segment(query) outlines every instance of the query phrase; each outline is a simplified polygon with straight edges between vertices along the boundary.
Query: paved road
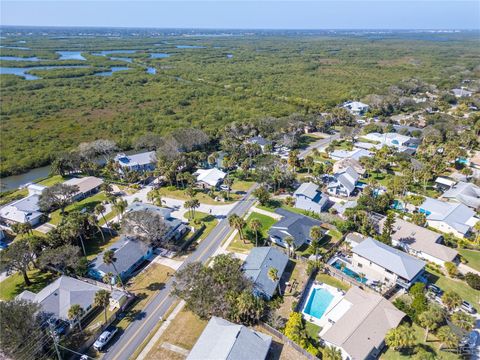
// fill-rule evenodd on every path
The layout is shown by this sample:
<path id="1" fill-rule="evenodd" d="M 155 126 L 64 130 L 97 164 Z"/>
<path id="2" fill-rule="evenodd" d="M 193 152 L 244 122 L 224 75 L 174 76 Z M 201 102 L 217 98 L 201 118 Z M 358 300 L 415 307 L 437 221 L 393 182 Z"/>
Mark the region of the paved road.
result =
<path id="1" fill-rule="evenodd" d="M 173 280 L 170 279 L 154 298 L 148 304 L 137 318 L 113 344 L 108 349 L 103 358 L 105 360 L 125 360 L 130 358 L 130 357 L 152 331 L 157 324 L 161 317 L 163 317 L 175 300 L 174 296 L 170 296 Z M 191 262 L 197 261 L 206 262 L 209 257 L 212 256 L 231 230 L 228 223 L 228 219 L 226 218 L 221 220 L 217 226 L 212 231 L 198 246 L 196 250 L 188 257 L 179 269 L 181 269 Z M 251 196 L 252 188 L 245 196 L 231 211 L 230 214 L 244 215 L 255 201 Z"/>
<path id="2" fill-rule="evenodd" d="M 332 141 L 334 140 L 338 140 L 340 137 L 340 133 L 336 133 L 326 138 L 321 139 L 311 144 L 305 149 L 300 152 L 299 157 L 301 159 L 302 159 L 315 148 L 319 148 L 324 146 L 328 144 Z"/>

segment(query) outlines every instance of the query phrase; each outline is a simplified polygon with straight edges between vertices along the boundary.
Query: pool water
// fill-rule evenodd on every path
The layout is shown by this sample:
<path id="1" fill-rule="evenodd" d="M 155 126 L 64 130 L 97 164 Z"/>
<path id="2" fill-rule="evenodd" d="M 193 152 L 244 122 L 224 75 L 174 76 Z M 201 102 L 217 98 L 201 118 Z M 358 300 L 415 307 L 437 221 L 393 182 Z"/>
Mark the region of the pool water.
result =
<path id="1" fill-rule="evenodd" d="M 342 270 L 342 264 L 338 261 L 337 261 L 332 264 L 336 269 L 340 270 L 345 274 L 350 277 L 353 278 L 359 282 L 360 282 L 364 284 L 368 281 L 367 280 L 364 276 L 363 278 L 361 277 L 355 272 L 349 269 L 348 267 L 344 266 Z"/>
<path id="2" fill-rule="evenodd" d="M 334 297 L 328 290 L 320 288 L 314 288 L 311 293 L 303 312 L 309 315 L 319 319 L 321 318 L 332 301 Z"/>

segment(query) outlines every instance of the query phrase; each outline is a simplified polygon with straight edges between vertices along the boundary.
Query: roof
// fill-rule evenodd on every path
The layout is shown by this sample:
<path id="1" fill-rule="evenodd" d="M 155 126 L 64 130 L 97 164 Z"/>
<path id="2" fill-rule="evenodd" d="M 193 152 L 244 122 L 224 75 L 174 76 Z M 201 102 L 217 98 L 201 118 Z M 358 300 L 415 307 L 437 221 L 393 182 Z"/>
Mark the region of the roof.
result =
<path id="1" fill-rule="evenodd" d="M 347 234 L 345 239 L 348 241 L 355 242 L 353 243 L 359 244 L 368 238 L 370 238 L 371 237 L 367 237 L 357 232 L 352 232 Z"/>
<path id="2" fill-rule="evenodd" d="M 353 111 L 362 111 L 369 108 L 369 105 L 358 101 L 347 101 L 349 102 L 345 102 L 342 107 L 349 109 Z"/>
<path id="3" fill-rule="evenodd" d="M 13 202 L 5 206 L 0 209 L 0 216 L 7 220 L 22 223 L 30 222 L 42 216 L 38 203 L 40 195 L 34 194 Z"/>
<path id="4" fill-rule="evenodd" d="M 73 304 L 79 304 L 84 310 L 94 304 L 95 293 L 103 288 L 68 276 L 62 276 L 36 294 L 27 290 L 18 295 L 17 298 L 32 301 L 40 304 L 43 312 L 47 314 L 51 314 L 59 319 L 68 320 L 68 311 Z"/>
<path id="5" fill-rule="evenodd" d="M 210 320 L 187 357 L 188 360 L 241 360 L 245 359 L 262 360 L 266 358 L 272 341 L 271 337 L 259 332 L 250 329 L 242 325 L 238 325 L 218 317 L 213 316 Z"/>
<path id="6" fill-rule="evenodd" d="M 346 294 L 337 306 L 342 306 L 348 309 L 341 318 L 332 325 L 322 336 L 325 341 L 343 349 L 349 354 L 352 360 L 362 360 L 367 358 L 371 351 L 375 348 L 380 348 L 384 340 L 386 334 L 389 330 L 398 326 L 405 315 L 404 313 L 394 307 L 390 302 L 379 295 L 372 292 L 366 292 L 357 287 L 352 287 Z"/>
<path id="7" fill-rule="evenodd" d="M 268 232 L 270 236 L 277 237 L 282 240 L 291 235 L 294 239 L 294 246 L 297 248 L 307 242 L 310 238 L 310 230 L 312 226 L 320 226 L 322 223 L 318 220 L 280 208 L 274 211 L 283 217 L 271 227 Z"/>
<path id="8" fill-rule="evenodd" d="M 426 214 L 427 220 L 438 221 L 443 221 L 460 233 L 465 234 L 470 230 L 471 226 L 469 223 L 474 216 L 475 212 L 462 203 L 451 203 L 427 197 L 422 205 L 419 206 L 420 210 Z"/>
<path id="9" fill-rule="evenodd" d="M 128 155 L 122 153 L 116 155 L 115 160 L 120 163 L 120 165 L 129 167 L 140 166 L 151 164 L 156 162 L 156 156 L 154 150 L 149 152 L 140 153 Z"/>
<path id="10" fill-rule="evenodd" d="M 226 173 L 216 168 L 213 168 L 209 169 L 199 169 L 193 174 L 198 176 L 197 177 L 197 181 L 206 183 L 211 186 L 216 186 L 219 182 L 219 181 L 224 179 L 226 175 Z"/>
<path id="11" fill-rule="evenodd" d="M 455 185 L 441 196 L 448 199 L 454 199 L 459 202 L 465 205 L 475 209 L 480 208 L 480 187 L 475 185 L 475 184 L 463 182 L 459 182 L 459 183 Z"/>
<path id="12" fill-rule="evenodd" d="M 371 157 L 372 155 L 370 151 L 364 149 L 358 148 L 354 148 L 354 149 L 350 151 L 344 150 L 334 150 L 330 155 L 330 157 L 335 158 L 343 159 L 347 158 L 351 158 L 357 160 L 358 160 L 362 157 Z"/>
<path id="13" fill-rule="evenodd" d="M 398 147 L 403 145 L 405 143 L 409 142 L 412 138 L 408 136 L 390 132 L 391 133 L 383 133 L 373 132 L 363 136 L 365 138 L 371 140 L 380 142 L 381 144 L 385 144 L 390 146 L 394 146 Z"/>
<path id="14" fill-rule="evenodd" d="M 446 177 L 442 177 L 440 176 L 436 178 L 435 182 L 443 185 L 450 186 L 450 187 L 455 185 L 456 183 L 456 181 L 448 178 Z"/>
<path id="15" fill-rule="evenodd" d="M 417 251 L 420 251 L 424 253 L 446 262 L 453 261 L 458 254 L 459 253 L 455 250 L 439 243 L 442 239 L 442 235 L 428 229 L 409 222 L 397 217 L 393 226 L 392 241 L 396 242 L 400 242 Z M 383 225 L 386 218 L 384 217 L 379 223 L 379 229 L 383 229 Z"/>
<path id="16" fill-rule="evenodd" d="M 367 238 L 357 246 L 353 247 L 352 252 L 388 270 L 409 281 L 413 279 L 425 266 L 425 262 L 414 257 L 406 253 L 371 238 Z"/>
<path id="17" fill-rule="evenodd" d="M 318 185 L 311 182 L 307 182 L 309 183 L 302 183 L 300 186 L 294 193 L 295 196 L 300 195 L 302 195 L 311 199 L 314 199 L 317 195 L 319 186 Z"/>
<path id="18" fill-rule="evenodd" d="M 359 174 L 351 167 L 349 166 L 340 172 L 335 174 L 334 175 L 336 181 L 333 182 L 329 184 L 328 185 L 329 188 L 338 186 L 340 184 L 346 189 L 347 189 L 349 193 L 352 193 L 359 178 Z"/>
<path id="19" fill-rule="evenodd" d="M 164 219 L 167 219 L 171 217 L 171 215 L 172 209 L 168 208 L 164 208 L 150 204 L 137 201 L 136 201 L 132 203 L 126 208 L 126 213 L 134 211 L 142 211 L 144 210 L 153 212 L 159 215 Z"/>
<path id="20" fill-rule="evenodd" d="M 270 141 L 266 139 L 261 136 L 255 136 L 257 137 L 252 137 L 247 140 L 247 142 L 253 144 L 257 144 L 261 146 L 264 146 L 270 143 Z"/>
<path id="21" fill-rule="evenodd" d="M 119 274 L 120 273 L 127 271 L 140 259 L 145 256 L 149 248 L 146 244 L 139 240 L 122 235 L 121 238 L 108 248 L 97 256 L 93 261 L 93 268 L 104 273 L 112 272 L 116 274 L 115 267 Z M 114 251 L 116 260 L 114 269 L 113 264 L 105 264 L 103 261 L 103 254 L 110 249 Z"/>
<path id="22" fill-rule="evenodd" d="M 340 214 L 343 215 L 347 209 L 353 208 L 357 206 L 357 201 L 355 200 L 351 200 L 343 203 L 336 203 L 331 207 L 334 209 Z"/>
<path id="23" fill-rule="evenodd" d="M 453 94 L 457 97 L 468 97 L 472 95 L 474 93 L 470 91 L 462 88 L 454 88 L 456 89 L 452 89 Z"/>
<path id="24" fill-rule="evenodd" d="M 280 280 L 273 281 L 268 274 L 270 268 L 275 268 L 280 279 L 288 263 L 288 256 L 281 251 L 273 247 L 254 247 L 250 252 L 243 265 L 245 276 L 253 281 L 255 289 L 260 292 L 267 295 L 268 297 L 272 297 Z"/>
<path id="25" fill-rule="evenodd" d="M 104 182 L 102 179 L 95 177 L 91 176 L 87 176 L 89 177 L 73 178 L 68 180 L 63 183 L 66 185 L 75 186 L 79 186 L 79 191 L 74 195 L 87 193 L 99 187 Z"/>
<path id="26" fill-rule="evenodd" d="M 333 168 L 333 173 L 341 172 L 342 171 L 349 167 L 353 168 L 358 174 L 363 174 L 365 173 L 365 169 L 356 158 L 344 158 L 334 163 Z"/>

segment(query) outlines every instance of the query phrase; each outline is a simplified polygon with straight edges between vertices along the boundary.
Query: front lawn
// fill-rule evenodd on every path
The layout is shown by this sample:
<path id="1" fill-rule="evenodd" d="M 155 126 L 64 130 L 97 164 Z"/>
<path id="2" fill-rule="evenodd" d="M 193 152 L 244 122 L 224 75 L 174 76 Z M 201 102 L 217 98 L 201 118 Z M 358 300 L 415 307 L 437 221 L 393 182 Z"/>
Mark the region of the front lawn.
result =
<path id="1" fill-rule="evenodd" d="M 215 227 L 218 223 L 218 220 L 212 215 L 205 213 L 197 211 L 195 213 L 194 219 L 201 221 L 205 226 L 205 229 L 197 240 L 199 242 L 206 238 L 209 234 Z M 193 226 L 197 227 L 197 224 Z"/>
<path id="2" fill-rule="evenodd" d="M 54 275 L 48 272 L 41 272 L 35 269 L 28 272 L 28 276 L 32 283 L 30 286 L 26 286 L 24 282 L 23 276 L 18 272 L 13 274 L 1 282 L 0 283 L 0 300 L 10 300 L 25 290 L 28 290 L 35 293 L 39 292 L 41 290 L 55 279 Z"/>
<path id="3" fill-rule="evenodd" d="M 100 192 L 92 196 L 86 198 L 77 202 L 72 203 L 65 208 L 65 212 L 82 211 L 84 208 L 87 213 L 92 213 L 96 205 L 97 205 L 107 200 L 107 196 L 104 192 Z M 61 222 L 61 218 L 62 218 L 60 209 L 50 213 L 50 223 L 57 225 Z"/>
<path id="4" fill-rule="evenodd" d="M 248 239 L 241 240 L 239 235 L 237 234 L 234 239 L 231 243 L 228 248 L 229 251 L 241 253 L 247 253 L 254 247 L 255 243 L 255 237 L 252 230 L 250 228 L 250 222 L 254 219 L 259 220 L 261 224 L 261 228 L 259 232 L 259 246 L 261 243 L 261 238 L 266 239 L 268 236 L 268 231 L 272 225 L 276 222 L 276 220 L 266 215 L 261 214 L 256 212 L 252 212 L 246 220 L 247 225 L 244 229 L 244 237 L 250 236 Z"/>
<path id="5" fill-rule="evenodd" d="M 471 250 L 463 249 L 459 249 L 458 251 L 461 255 L 461 256 L 467 260 L 467 265 L 472 268 L 478 271 L 480 271 L 480 251 Z"/>
<path id="6" fill-rule="evenodd" d="M 199 200 L 199 202 L 204 204 L 211 205 L 219 205 L 231 203 L 240 199 L 241 195 L 236 194 L 231 192 L 230 195 L 231 200 L 223 202 L 221 201 L 217 201 L 213 198 L 206 193 L 208 192 L 197 189 L 195 197 Z M 185 201 L 190 199 L 183 189 L 178 189 L 170 187 L 163 187 L 159 189 L 159 193 L 164 197 L 181 200 Z M 218 191 L 215 191 L 215 194 L 219 196 Z"/>
<path id="7" fill-rule="evenodd" d="M 238 192 L 237 191 L 245 192 L 249 190 L 255 183 L 254 181 L 250 181 L 240 180 L 235 179 L 231 187 L 232 191 Z"/>

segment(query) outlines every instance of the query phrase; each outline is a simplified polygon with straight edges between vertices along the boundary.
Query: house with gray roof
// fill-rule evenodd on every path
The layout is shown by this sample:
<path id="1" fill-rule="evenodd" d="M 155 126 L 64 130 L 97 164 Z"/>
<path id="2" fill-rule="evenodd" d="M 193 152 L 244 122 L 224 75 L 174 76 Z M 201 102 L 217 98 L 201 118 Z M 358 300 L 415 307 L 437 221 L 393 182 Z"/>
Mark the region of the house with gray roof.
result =
<path id="1" fill-rule="evenodd" d="M 439 265 L 444 267 L 445 262 L 453 262 L 457 259 L 458 253 L 455 249 L 446 246 L 442 244 L 444 237 L 440 234 L 397 217 L 394 223 L 391 236 L 392 245 L 401 248 L 408 253 L 422 259 Z M 382 232 L 386 216 L 378 224 L 379 232 Z"/>
<path id="2" fill-rule="evenodd" d="M 128 155 L 124 153 L 117 154 L 114 160 L 119 166 L 119 171 L 123 172 L 124 170 L 131 171 L 141 172 L 154 170 L 156 165 L 156 155 L 154 151 L 146 152 Z"/>
<path id="3" fill-rule="evenodd" d="M 344 201 L 335 203 L 332 207 L 333 210 L 336 211 L 337 215 L 341 217 L 341 218 L 345 218 L 345 214 L 346 210 L 354 208 L 358 205 L 356 200 L 350 200 L 348 201 Z"/>
<path id="4" fill-rule="evenodd" d="M 272 341 L 272 337 L 241 325 L 235 324 L 221 318 L 213 316 L 208 323 L 187 357 L 187 360 L 242 360 L 246 359 L 253 360 L 263 360 L 267 358 Z"/>
<path id="5" fill-rule="evenodd" d="M 273 247 L 254 247 L 250 252 L 242 266 L 245 276 L 253 282 L 254 290 L 254 294 L 257 296 L 262 296 L 268 300 L 272 298 L 277 289 L 289 260 L 287 255 L 278 249 Z M 272 280 L 269 276 L 269 271 L 272 267 L 277 270 L 278 280 Z"/>
<path id="6" fill-rule="evenodd" d="M 466 89 L 462 87 L 463 88 L 456 88 L 452 89 L 452 92 L 454 96 L 458 98 L 471 97 L 473 93 L 473 92 Z"/>
<path id="7" fill-rule="evenodd" d="M 463 182 L 459 182 L 454 185 L 442 195 L 442 198 L 447 200 L 461 203 L 475 210 L 480 209 L 480 187 L 472 183 Z"/>
<path id="8" fill-rule="evenodd" d="M 334 174 L 332 181 L 327 184 L 327 192 L 334 196 L 342 196 L 347 197 L 351 196 L 355 189 L 357 183 L 360 176 L 353 168 L 349 166 L 340 172 Z"/>
<path id="9" fill-rule="evenodd" d="M 347 101 L 341 106 L 352 114 L 361 116 L 369 110 L 369 105 L 358 101 Z"/>
<path id="10" fill-rule="evenodd" d="M 357 148 L 355 148 L 349 151 L 347 150 L 338 149 L 340 150 L 335 150 L 329 154 L 330 158 L 337 161 L 345 159 L 353 159 L 358 161 L 360 158 L 365 157 L 371 157 L 372 153 L 369 151 L 365 149 Z"/>
<path id="11" fill-rule="evenodd" d="M 96 292 L 103 288 L 89 283 L 67 276 L 61 276 L 36 294 L 27 290 L 19 294 L 16 298 L 38 303 L 42 309 L 40 311 L 48 317 L 53 317 L 56 319 L 67 321 L 72 324 L 76 323 L 68 318 L 68 311 L 72 305 L 77 304 L 81 306 L 84 311 L 83 318 L 89 314 L 95 307 L 94 300 Z"/>
<path id="12" fill-rule="evenodd" d="M 39 224 L 42 218 L 43 214 L 40 210 L 39 201 L 40 195 L 36 194 L 32 194 L 24 198 L 17 200 L 6 205 L 0 209 L 0 216 L 6 223 L 11 224 L 19 223 L 23 224 L 28 223 L 33 226 Z"/>
<path id="13" fill-rule="evenodd" d="M 480 219 L 476 218 L 476 212 L 462 203 L 456 203 L 443 201 L 427 197 L 423 203 L 418 207 L 418 211 L 425 214 L 429 226 L 445 233 L 451 233 L 456 236 L 462 238 L 467 237 L 470 235 L 472 228 Z"/>
<path id="14" fill-rule="evenodd" d="M 301 209 L 308 211 L 312 211 L 318 213 L 324 211 L 328 203 L 328 196 L 320 191 L 318 185 L 310 182 L 301 184 L 299 188 L 294 192 L 295 203 L 295 207 Z"/>
<path id="15" fill-rule="evenodd" d="M 352 248 L 352 252 L 351 267 L 353 271 L 364 274 L 366 279 L 383 283 L 391 286 L 398 285 L 404 288 L 408 289 L 413 283 L 418 282 L 424 271 L 426 263 L 402 251 L 371 238 L 368 238 Z"/>
<path id="16" fill-rule="evenodd" d="M 388 331 L 397 327 L 405 316 L 405 313 L 399 310 L 391 303 L 381 296 L 372 292 L 368 292 L 354 286 L 350 288 L 344 297 L 337 304 L 327 311 L 324 316 L 326 320 L 323 325 L 320 336 L 327 346 L 332 346 L 338 349 L 342 352 L 342 358 L 353 360 L 376 359 L 380 356 L 381 352 L 385 345 L 384 339 Z"/>
<path id="17" fill-rule="evenodd" d="M 311 244 L 310 229 L 314 226 L 319 226 L 323 223 L 320 221 L 307 216 L 291 212 L 281 208 L 274 211 L 283 217 L 271 227 L 268 232 L 269 238 L 273 243 L 286 248 L 288 246 L 285 240 L 288 237 L 293 237 L 293 243 L 291 246 L 294 250 L 305 244 Z"/>
<path id="18" fill-rule="evenodd" d="M 266 139 L 261 136 L 256 136 L 248 139 L 244 142 L 251 144 L 255 144 L 259 146 L 260 146 L 262 153 L 265 152 L 266 145 L 267 146 L 272 144 L 272 142 L 271 141 Z"/>

